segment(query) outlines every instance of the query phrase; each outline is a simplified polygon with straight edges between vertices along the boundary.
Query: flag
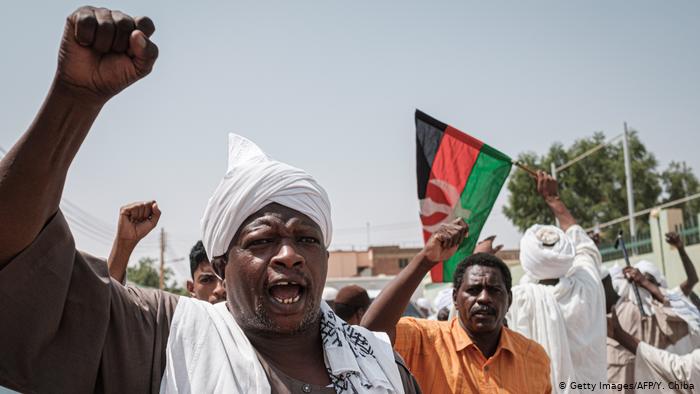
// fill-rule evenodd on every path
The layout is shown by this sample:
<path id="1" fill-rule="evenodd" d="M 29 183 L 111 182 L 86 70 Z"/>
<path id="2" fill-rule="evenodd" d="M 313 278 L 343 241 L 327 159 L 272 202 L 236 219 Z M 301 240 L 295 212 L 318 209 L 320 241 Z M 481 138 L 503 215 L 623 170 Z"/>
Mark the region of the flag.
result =
<path id="1" fill-rule="evenodd" d="M 443 224 L 461 216 L 469 226 L 469 234 L 461 244 L 453 257 L 436 265 L 431 271 L 432 282 L 451 282 L 456 265 L 473 252 L 483 226 L 504 183 L 510 172 L 512 163 L 511 158 L 477 139 L 439 121 L 416 109 L 415 118 L 416 126 L 417 180 L 420 214 L 425 242 Z"/>

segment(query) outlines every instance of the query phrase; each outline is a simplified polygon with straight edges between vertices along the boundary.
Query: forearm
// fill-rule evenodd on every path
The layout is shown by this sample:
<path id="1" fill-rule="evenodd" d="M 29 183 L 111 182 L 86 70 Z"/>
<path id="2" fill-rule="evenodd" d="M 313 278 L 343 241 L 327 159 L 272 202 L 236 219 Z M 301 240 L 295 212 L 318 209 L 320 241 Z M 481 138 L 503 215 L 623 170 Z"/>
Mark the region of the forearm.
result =
<path id="1" fill-rule="evenodd" d="M 126 270 L 128 265 L 129 259 L 132 253 L 135 248 L 136 244 L 129 242 L 120 241 L 119 239 L 115 239 L 108 261 L 108 265 L 110 276 L 119 282 L 124 284 Z"/>
<path id="2" fill-rule="evenodd" d="M 631 352 L 631 353 L 636 354 L 637 348 L 640 341 L 635 337 L 625 331 L 621 329 L 615 330 L 613 338 L 625 348 Z"/>
<path id="3" fill-rule="evenodd" d="M 568 228 L 576 224 L 576 221 L 571 214 L 565 204 L 561 201 L 559 197 L 550 197 L 544 200 L 548 206 L 555 217 L 558 220 L 560 228 L 564 231 L 568 230 Z"/>
<path id="4" fill-rule="evenodd" d="M 698 283 L 698 276 L 695 268 L 685 249 L 682 245 L 678 250 L 687 278 L 687 280 L 682 283 L 680 287 L 684 295 L 688 296 L 692 290 L 694 286 Z"/>
<path id="5" fill-rule="evenodd" d="M 393 332 L 396 325 L 408 304 L 412 295 L 430 269 L 434 264 L 430 262 L 426 259 L 424 254 L 420 251 L 411 261 L 384 289 L 377 298 L 372 303 L 362 319 L 361 325 L 373 331 Z"/>
<path id="6" fill-rule="evenodd" d="M 44 103 L 29 128 L 0 162 L 0 220 L 3 224 L 0 228 L 0 269 L 4 268 L 8 261 L 29 245 L 41 230 L 49 218 L 57 211 L 69 166 L 103 105 L 81 100 L 66 88 L 54 83 L 50 89 Z"/>
<path id="7" fill-rule="evenodd" d="M 662 303 L 666 303 L 666 298 L 658 286 L 647 280 L 646 280 L 642 282 L 641 281 L 640 286 L 647 290 L 653 297 L 653 298 Z"/>

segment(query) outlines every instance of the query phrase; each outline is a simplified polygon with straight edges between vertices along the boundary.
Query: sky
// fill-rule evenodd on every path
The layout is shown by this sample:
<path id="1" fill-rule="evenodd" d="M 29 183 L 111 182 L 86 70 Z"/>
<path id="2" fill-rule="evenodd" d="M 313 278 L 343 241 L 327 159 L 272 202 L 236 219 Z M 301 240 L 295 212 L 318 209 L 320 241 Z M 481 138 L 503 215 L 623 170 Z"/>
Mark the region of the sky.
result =
<path id="1" fill-rule="evenodd" d="M 154 19 L 160 55 L 152 74 L 112 99 L 104 108 L 71 167 L 63 195 L 78 222 L 72 228 L 79 248 L 102 257 L 108 255 L 120 205 L 135 201 L 157 199 L 163 212 L 158 228 L 136 249 L 133 261 L 144 256 L 158 257 L 158 230 L 163 226 L 168 236 L 166 259 L 181 280 L 190 275 L 186 257 L 199 236 L 199 220 L 207 201 L 226 169 L 227 133 L 235 132 L 252 139 L 273 157 L 309 171 L 327 189 L 333 206 L 334 249 L 360 249 L 369 244 L 415 246 L 422 244 L 416 191 L 414 110 L 418 108 L 512 156 L 525 152 L 545 153 L 554 141 L 567 144 L 601 130 L 611 137 L 620 133 L 626 120 L 664 167 L 672 160 L 685 161 L 696 171 L 700 168 L 698 142 L 700 98 L 699 3 L 691 1 L 595 1 L 575 2 L 553 1 L 298 1 L 231 1 L 227 2 L 113 1 L 101 5 L 136 15 L 147 15 Z M 82 4 L 69 1 L 5 1 L 6 16 L 0 26 L 0 44 L 3 49 L 0 79 L 0 148 L 9 149 L 29 125 L 41 103 L 55 71 L 56 55 L 65 17 Z M 501 213 L 508 194 L 504 188 L 481 235 L 496 234 L 508 248 L 517 248 L 519 233 Z"/>

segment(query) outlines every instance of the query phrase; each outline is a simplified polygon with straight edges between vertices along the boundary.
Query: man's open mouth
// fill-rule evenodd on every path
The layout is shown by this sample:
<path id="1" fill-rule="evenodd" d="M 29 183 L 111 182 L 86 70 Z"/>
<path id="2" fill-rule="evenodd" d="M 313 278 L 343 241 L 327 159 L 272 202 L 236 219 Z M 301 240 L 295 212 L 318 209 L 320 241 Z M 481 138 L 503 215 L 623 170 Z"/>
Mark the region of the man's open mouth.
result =
<path id="1" fill-rule="evenodd" d="M 280 281 L 270 285 L 268 289 L 269 294 L 273 300 L 281 304 L 293 304 L 299 301 L 304 293 L 305 287 L 298 282 L 290 281 Z"/>

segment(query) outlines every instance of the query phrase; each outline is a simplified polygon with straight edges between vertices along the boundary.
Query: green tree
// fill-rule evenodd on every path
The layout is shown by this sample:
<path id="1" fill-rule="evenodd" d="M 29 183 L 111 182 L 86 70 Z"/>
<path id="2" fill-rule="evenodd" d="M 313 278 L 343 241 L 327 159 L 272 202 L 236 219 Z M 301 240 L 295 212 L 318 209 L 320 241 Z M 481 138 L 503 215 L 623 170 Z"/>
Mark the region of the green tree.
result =
<path id="1" fill-rule="evenodd" d="M 154 288 L 159 288 L 160 281 L 159 270 L 155 268 L 157 260 L 149 257 L 143 257 L 138 262 L 138 267 L 127 267 L 127 280 L 139 286 Z M 186 289 L 179 287 L 176 281 L 170 279 L 174 276 L 174 272 L 168 267 L 166 267 L 164 273 L 165 291 L 181 295 L 188 295 Z"/>
<path id="2" fill-rule="evenodd" d="M 622 143 L 606 146 L 584 159 L 563 170 L 558 176 L 560 187 L 560 194 L 562 199 L 582 226 L 590 227 L 628 214 Z M 521 232 L 534 223 L 554 223 L 554 218 L 536 191 L 536 186 L 531 177 L 525 171 L 515 170 L 508 180 L 509 199 L 502 211 Z M 632 131 L 629 138 L 636 212 L 654 205 L 659 201 L 662 191 L 659 175 L 656 170 L 657 162 L 653 154 L 649 152 L 639 139 L 636 132 Z M 577 140 L 567 149 L 560 143 L 553 144 L 546 155 L 540 156 L 533 153 L 522 154 L 517 158 L 532 168 L 542 169 L 549 172 L 551 163 L 559 166 L 604 142 L 606 138 L 602 132 L 597 132 L 590 137 Z M 643 232 L 647 225 L 645 221 L 638 221 L 638 226 Z"/>
<path id="3" fill-rule="evenodd" d="M 700 192 L 700 183 L 690 167 L 687 166 L 685 162 L 678 162 L 672 161 L 666 170 L 662 172 L 661 177 L 665 194 L 664 202 L 674 201 Z M 700 199 L 696 199 L 675 207 L 683 209 L 685 220 L 693 223 L 697 220 L 695 216 L 700 212 Z"/>

